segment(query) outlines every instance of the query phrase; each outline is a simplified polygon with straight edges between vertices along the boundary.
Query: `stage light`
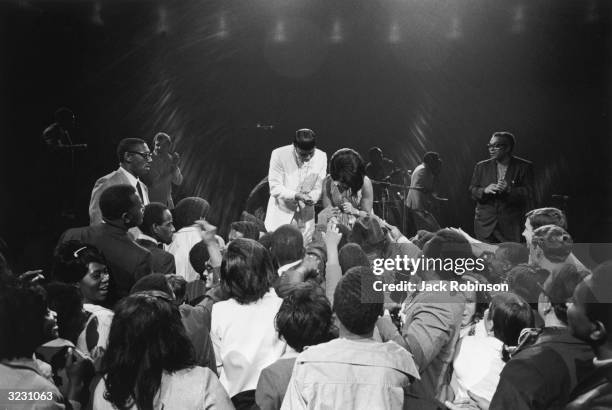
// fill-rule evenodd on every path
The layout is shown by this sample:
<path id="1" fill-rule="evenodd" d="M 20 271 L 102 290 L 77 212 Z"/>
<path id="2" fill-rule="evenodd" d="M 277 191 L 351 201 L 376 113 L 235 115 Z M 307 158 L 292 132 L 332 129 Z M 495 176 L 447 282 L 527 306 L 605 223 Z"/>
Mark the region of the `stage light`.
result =
<path id="1" fill-rule="evenodd" d="M 227 38 L 229 35 L 228 25 L 226 16 L 224 13 L 220 15 L 219 20 L 219 24 L 217 33 L 217 37 L 218 37 L 222 39 Z"/>
<path id="2" fill-rule="evenodd" d="M 276 23 L 276 26 L 273 35 L 273 41 L 279 43 L 286 42 L 287 38 L 284 21 L 280 20 Z"/>
<path id="3" fill-rule="evenodd" d="M 396 44 L 400 42 L 401 38 L 400 26 L 397 22 L 393 22 L 391 26 L 389 31 L 388 42 L 392 44 Z"/>
<path id="4" fill-rule="evenodd" d="M 448 39 L 455 40 L 461 38 L 463 35 L 461 21 L 458 16 L 453 17 L 451 21 L 451 26 L 449 31 L 446 36 Z"/>
<path id="5" fill-rule="evenodd" d="M 158 10 L 158 16 L 157 33 L 160 34 L 165 34 L 168 32 L 167 11 L 166 7 L 163 5 L 159 5 Z"/>
<path id="6" fill-rule="evenodd" d="M 93 11 L 92 15 L 91 20 L 93 24 L 99 26 L 103 26 L 104 24 L 101 13 L 102 9 L 102 5 L 100 0 L 96 0 L 93 4 Z"/>
<path id="7" fill-rule="evenodd" d="M 520 4 L 521 5 L 517 5 L 514 11 L 511 30 L 513 34 L 519 34 L 524 31 L 525 21 L 524 12 L 525 14 L 525 9 L 524 5 Z"/>
<path id="8" fill-rule="evenodd" d="M 342 27 L 340 20 L 336 20 L 333 25 L 331 34 L 330 39 L 332 43 L 338 43 L 342 42 L 343 38 Z"/>

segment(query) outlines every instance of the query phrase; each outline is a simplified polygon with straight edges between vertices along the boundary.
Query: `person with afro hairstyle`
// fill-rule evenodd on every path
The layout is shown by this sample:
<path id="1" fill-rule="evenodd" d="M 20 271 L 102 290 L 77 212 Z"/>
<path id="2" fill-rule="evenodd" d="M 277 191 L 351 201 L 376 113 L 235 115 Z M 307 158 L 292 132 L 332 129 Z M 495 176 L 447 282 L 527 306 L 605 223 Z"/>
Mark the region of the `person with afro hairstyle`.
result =
<path id="1" fill-rule="evenodd" d="M 256 402 L 261 410 L 280 409 L 291 375 L 297 355 L 302 352 L 305 348 L 332 340 L 337 332 L 333 324 L 333 317 L 332 308 L 322 289 L 314 284 L 306 283 L 299 283 L 284 300 L 276 316 L 276 328 L 279 334 L 288 343 L 288 349 L 277 361 L 262 370 L 256 390 Z"/>
<path id="2" fill-rule="evenodd" d="M 419 378 L 418 370 L 410 354 L 394 342 L 379 343 L 372 338 L 377 319 L 383 314 L 384 297 L 382 293 L 372 291 L 372 285 L 376 278 L 369 267 L 355 267 L 348 270 L 336 287 L 334 297 L 334 310 L 339 322 L 339 338 L 304 350 L 296 359 L 290 382 L 281 409 L 331 408 L 372 409 L 400 409 L 404 403 L 404 392 L 413 380 Z"/>

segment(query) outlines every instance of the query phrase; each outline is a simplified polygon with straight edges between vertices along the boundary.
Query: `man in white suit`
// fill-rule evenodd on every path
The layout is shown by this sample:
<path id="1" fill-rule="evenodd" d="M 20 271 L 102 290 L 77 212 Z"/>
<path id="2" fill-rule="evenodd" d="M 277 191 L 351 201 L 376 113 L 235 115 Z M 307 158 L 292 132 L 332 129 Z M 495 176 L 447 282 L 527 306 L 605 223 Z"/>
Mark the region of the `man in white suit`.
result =
<path id="1" fill-rule="evenodd" d="M 314 230 L 314 203 L 320 199 L 322 188 L 322 182 L 326 175 L 327 163 L 327 157 L 326 153 L 316 148 L 315 133 L 309 129 L 301 129 L 296 132 L 293 144 L 281 147 L 274 150 L 271 155 L 268 179 L 270 190 L 270 194 L 265 221 L 265 227 L 270 233 L 285 224 L 295 224 L 304 235 L 305 243 L 309 243 L 311 237 Z"/>
<path id="2" fill-rule="evenodd" d="M 140 179 L 149 172 L 152 159 L 152 155 L 145 141 L 138 138 L 127 138 L 120 141 L 117 148 L 117 154 L 120 164 L 118 169 L 98 179 L 94 185 L 91 196 L 89 208 L 90 223 L 91 225 L 102 222 L 102 216 L 99 204 L 99 199 L 102 192 L 107 188 L 114 185 L 123 184 L 127 184 L 134 187 L 140 198 L 143 206 L 149 204 L 148 190 L 146 186 Z"/>

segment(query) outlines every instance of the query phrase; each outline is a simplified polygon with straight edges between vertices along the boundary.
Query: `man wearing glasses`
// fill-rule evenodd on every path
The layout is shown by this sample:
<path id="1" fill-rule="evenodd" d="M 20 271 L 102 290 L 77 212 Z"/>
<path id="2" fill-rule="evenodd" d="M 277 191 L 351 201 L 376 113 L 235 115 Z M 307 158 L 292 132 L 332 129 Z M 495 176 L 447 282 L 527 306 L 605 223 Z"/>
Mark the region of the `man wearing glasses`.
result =
<path id="1" fill-rule="evenodd" d="M 510 132 L 495 132 L 492 137 L 487 147 L 491 158 L 477 163 L 474 169 L 469 189 L 472 197 L 476 202 L 474 225 L 475 238 L 490 243 L 513 242 L 520 242 L 521 237 L 522 219 L 526 211 L 532 208 L 533 189 L 534 181 L 532 163 L 512 155 L 515 142 L 515 138 Z"/>
<path id="2" fill-rule="evenodd" d="M 296 132 L 293 144 L 281 147 L 274 150 L 271 155 L 268 178 L 270 194 L 265 220 L 265 227 L 270 233 L 285 224 L 295 224 L 303 234 L 306 243 L 308 243 L 314 231 L 314 203 L 318 201 L 321 195 L 322 187 L 322 182 L 326 175 L 327 163 L 327 154 L 315 147 L 315 133 L 309 129 L 301 129 Z"/>
<path id="3" fill-rule="evenodd" d="M 145 141 L 138 138 L 127 138 L 120 141 L 117 148 L 117 154 L 120 164 L 118 169 L 102 177 L 96 181 L 93 188 L 89 207 L 90 223 L 91 225 L 102 222 L 102 216 L 99 205 L 99 199 L 102 192 L 107 188 L 114 185 L 123 184 L 127 184 L 134 187 L 140 198 L 143 206 L 149 203 L 148 189 L 141 179 L 149 173 L 151 167 L 152 155 Z"/>

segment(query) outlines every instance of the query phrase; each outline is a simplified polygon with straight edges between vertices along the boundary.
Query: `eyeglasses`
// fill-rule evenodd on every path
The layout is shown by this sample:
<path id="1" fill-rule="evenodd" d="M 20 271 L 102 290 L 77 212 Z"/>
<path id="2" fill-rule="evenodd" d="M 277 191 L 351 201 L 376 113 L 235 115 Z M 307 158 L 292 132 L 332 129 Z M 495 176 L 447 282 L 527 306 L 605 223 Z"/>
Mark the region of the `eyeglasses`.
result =
<path id="1" fill-rule="evenodd" d="M 84 246 L 76 250 L 73 254 L 74 258 L 78 258 L 79 257 L 79 253 L 84 250 L 88 248 L 87 246 Z"/>
<path id="2" fill-rule="evenodd" d="M 507 144 L 499 143 L 495 144 L 487 144 L 487 148 L 492 149 L 499 149 L 503 148 L 507 146 Z"/>
<path id="3" fill-rule="evenodd" d="M 140 155 L 144 160 L 152 159 L 152 153 L 150 152 L 144 152 L 131 151 L 127 151 L 128 153 L 133 154 Z"/>

